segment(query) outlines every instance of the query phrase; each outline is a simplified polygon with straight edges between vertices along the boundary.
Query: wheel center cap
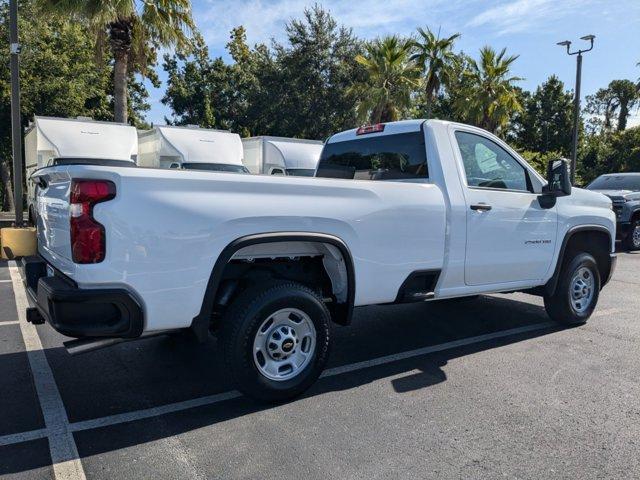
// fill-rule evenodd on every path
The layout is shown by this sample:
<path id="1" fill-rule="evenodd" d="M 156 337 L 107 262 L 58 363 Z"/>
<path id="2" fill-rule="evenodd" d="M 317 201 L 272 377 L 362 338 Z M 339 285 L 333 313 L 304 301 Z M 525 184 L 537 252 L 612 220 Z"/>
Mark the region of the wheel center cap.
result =
<path id="1" fill-rule="evenodd" d="M 294 348 L 294 341 L 291 339 L 286 339 L 281 343 L 281 348 L 283 352 L 288 353 Z"/>

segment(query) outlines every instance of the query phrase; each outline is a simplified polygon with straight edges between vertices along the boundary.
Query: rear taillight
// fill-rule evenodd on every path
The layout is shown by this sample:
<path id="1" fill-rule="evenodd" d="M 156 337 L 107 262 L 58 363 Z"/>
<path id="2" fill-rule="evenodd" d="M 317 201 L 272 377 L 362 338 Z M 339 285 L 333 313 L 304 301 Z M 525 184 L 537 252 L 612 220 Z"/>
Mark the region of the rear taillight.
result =
<path id="1" fill-rule="evenodd" d="M 104 260 L 106 247 L 104 226 L 93 218 L 93 208 L 96 204 L 113 199 L 116 195 L 116 188 L 113 182 L 105 180 L 96 180 L 72 180 L 70 199 L 70 230 L 72 258 L 75 263 L 86 264 L 98 263 Z"/>

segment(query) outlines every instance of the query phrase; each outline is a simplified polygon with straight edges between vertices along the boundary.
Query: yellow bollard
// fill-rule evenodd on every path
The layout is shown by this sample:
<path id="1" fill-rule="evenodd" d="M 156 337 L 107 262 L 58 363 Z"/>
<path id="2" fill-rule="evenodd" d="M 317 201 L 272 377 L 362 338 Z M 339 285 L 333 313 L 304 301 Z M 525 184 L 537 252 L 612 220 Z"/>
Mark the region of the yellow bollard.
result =
<path id="1" fill-rule="evenodd" d="M 0 257 L 4 259 L 13 259 L 17 257 L 36 255 L 37 249 L 36 228 L 28 227 L 30 228 L 6 228 L 0 229 Z"/>

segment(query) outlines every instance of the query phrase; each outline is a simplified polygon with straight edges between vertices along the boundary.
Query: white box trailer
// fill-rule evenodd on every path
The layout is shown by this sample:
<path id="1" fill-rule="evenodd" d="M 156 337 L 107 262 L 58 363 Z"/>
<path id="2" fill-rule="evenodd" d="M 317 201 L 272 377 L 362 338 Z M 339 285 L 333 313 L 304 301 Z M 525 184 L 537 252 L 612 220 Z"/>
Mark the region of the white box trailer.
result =
<path id="1" fill-rule="evenodd" d="M 115 122 L 95 121 L 87 117 L 79 117 L 75 119 L 40 116 L 35 116 L 33 121 L 27 129 L 24 140 L 28 206 L 30 220 L 35 220 L 35 201 L 36 185 L 28 179 L 35 170 L 60 163 L 82 163 L 121 164 L 125 162 L 135 165 L 138 148 L 137 136 L 135 127 Z"/>
<path id="2" fill-rule="evenodd" d="M 242 139 L 244 154 L 244 163 L 251 173 L 257 174 L 278 175 L 313 176 L 317 166 L 323 146 L 323 141 L 279 137 L 260 136 Z"/>
<path id="3" fill-rule="evenodd" d="M 142 167 L 170 169 L 204 170 L 240 173 L 249 173 L 242 163 L 242 144 L 239 135 L 228 131 L 200 128 L 193 126 L 180 127 L 174 126 L 156 126 L 150 130 L 138 132 L 139 147 L 138 152 L 138 165 Z"/>

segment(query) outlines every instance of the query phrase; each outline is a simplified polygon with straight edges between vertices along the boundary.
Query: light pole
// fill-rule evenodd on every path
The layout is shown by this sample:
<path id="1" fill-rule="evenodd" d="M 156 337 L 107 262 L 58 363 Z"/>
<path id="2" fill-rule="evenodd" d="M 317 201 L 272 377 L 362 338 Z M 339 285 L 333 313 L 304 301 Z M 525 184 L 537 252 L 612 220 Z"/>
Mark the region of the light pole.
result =
<path id="1" fill-rule="evenodd" d="M 15 227 L 20 229 L 23 225 L 23 208 L 22 179 L 23 166 L 22 157 L 22 141 L 20 111 L 19 65 L 19 54 L 20 48 L 18 36 L 18 4 L 17 0 L 10 0 L 10 67 L 11 89 L 11 116 L 12 138 L 13 174 L 14 207 L 15 213 Z"/>
<path id="2" fill-rule="evenodd" d="M 587 52 L 593 49 L 594 43 L 595 35 L 588 35 L 581 37 L 581 39 L 590 42 L 590 47 L 586 49 L 572 52 L 570 51 L 571 41 L 567 40 L 557 43 L 557 45 L 566 46 L 567 54 L 570 55 L 577 55 L 575 92 L 574 105 L 574 120 L 572 144 L 571 165 L 571 183 L 575 185 L 575 180 L 577 156 L 578 135 L 580 110 L 580 93 L 581 81 L 582 59 L 582 54 Z"/>

